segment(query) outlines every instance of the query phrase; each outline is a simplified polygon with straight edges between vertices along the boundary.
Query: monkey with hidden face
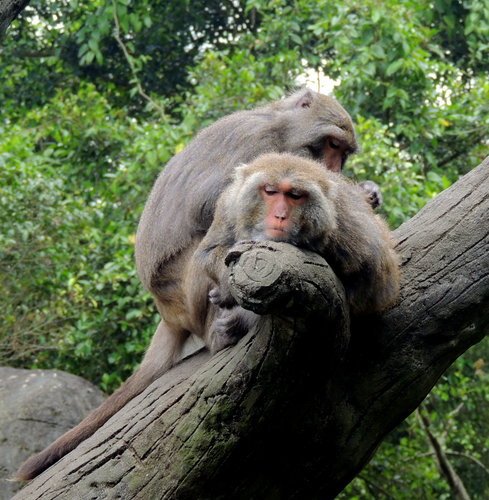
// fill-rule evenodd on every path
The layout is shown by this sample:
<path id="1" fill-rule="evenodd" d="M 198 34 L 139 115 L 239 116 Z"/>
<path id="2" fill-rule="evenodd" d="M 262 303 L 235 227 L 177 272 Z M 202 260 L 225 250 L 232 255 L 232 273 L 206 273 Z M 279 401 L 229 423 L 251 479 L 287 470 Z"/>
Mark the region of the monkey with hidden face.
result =
<path id="1" fill-rule="evenodd" d="M 153 294 L 157 308 L 162 318 L 140 367 L 123 385 L 76 427 L 63 435 L 47 448 L 24 463 L 15 476 L 19 479 L 31 479 L 50 466 L 92 434 L 126 404 L 166 371 L 179 359 L 182 345 L 191 333 L 206 337 L 202 313 L 206 317 L 207 287 L 195 285 L 191 291 L 196 303 L 190 305 L 192 310 L 198 311 L 200 316 L 189 312 L 188 287 L 185 277 L 190 259 L 211 226 L 218 197 L 232 180 L 234 168 L 239 164 L 251 162 L 263 153 L 286 152 L 315 160 L 331 172 L 340 172 L 348 156 L 358 149 L 350 116 L 333 98 L 304 89 L 284 99 L 254 110 L 238 112 L 223 118 L 199 133 L 184 150 L 172 158 L 154 185 L 140 220 L 136 238 L 136 263 L 142 283 Z"/>

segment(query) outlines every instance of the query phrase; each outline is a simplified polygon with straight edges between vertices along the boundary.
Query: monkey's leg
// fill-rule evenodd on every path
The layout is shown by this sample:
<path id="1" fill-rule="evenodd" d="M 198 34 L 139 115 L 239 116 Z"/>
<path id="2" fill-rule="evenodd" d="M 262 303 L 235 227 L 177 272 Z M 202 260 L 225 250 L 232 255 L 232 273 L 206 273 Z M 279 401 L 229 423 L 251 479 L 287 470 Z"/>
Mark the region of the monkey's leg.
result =
<path id="1" fill-rule="evenodd" d="M 28 480 L 34 478 L 76 447 L 80 443 L 89 437 L 111 417 L 171 367 L 179 353 L 186 336 L 169 328 L 165 323 L 161 321 L 139 369 L 116 391 L 100 406 L 93 411 L 78 425 L 64 434 L 44 450 L 30 458 L 22 465 L 15 475 L 15 479 L 22 480 Z"/>
<path id="2" fill-rule="evenodd" d="M 169 325 L 163 320 L 161 320 L 142 361 L 138 371 L 142 370 L 145 372 L 156 374 L 154 380 L 170 369 L 180 358 L 183 346 L 190 333 L 180 325 Z"/>

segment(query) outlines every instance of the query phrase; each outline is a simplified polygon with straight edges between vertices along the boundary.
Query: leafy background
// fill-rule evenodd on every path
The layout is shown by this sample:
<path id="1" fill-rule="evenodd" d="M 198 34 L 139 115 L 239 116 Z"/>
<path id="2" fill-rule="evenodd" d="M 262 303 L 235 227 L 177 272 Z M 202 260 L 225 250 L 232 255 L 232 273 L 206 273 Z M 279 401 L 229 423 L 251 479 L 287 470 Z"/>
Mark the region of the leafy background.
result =
<path id="1" fill-rule="evenodd" d="M 0 325 L 0 364 L 20 367 L 61 369 L 81 375 L 111 392 L 137 365 L 158 321 L 150 296 L 140 286 L 133 263 L 135 229 L 148 192 L 162 166 L 202 128 L 223 115 L 281 97 L 309 75 L 312 89 L 333 81 L 335 95 L 353 115 L 362 149 L 348 165 L 348 175 L 358 179 L 371 179 L 381 184 L 385 201 L 383 213 L 394 228 L 417 212 L 426 202 L 480 162 L 489 152 L 489 0 L 402 0 L 329 2 L 324 0 L 151 1 L 147 0 L 33 0 L 10 28 L 0 48 L 0 284 L 2 314 Z M 487 338 L 458 360 L 423 403 L 420 410 L 392 432 L 365 471 L 342 493 L 343 498 L 451 498 L 453 493 L 428 444 L 428 432 L 435 436 L 472 498 L 489 499 L 489 377 L 487 370 L 489 343 Z"/>

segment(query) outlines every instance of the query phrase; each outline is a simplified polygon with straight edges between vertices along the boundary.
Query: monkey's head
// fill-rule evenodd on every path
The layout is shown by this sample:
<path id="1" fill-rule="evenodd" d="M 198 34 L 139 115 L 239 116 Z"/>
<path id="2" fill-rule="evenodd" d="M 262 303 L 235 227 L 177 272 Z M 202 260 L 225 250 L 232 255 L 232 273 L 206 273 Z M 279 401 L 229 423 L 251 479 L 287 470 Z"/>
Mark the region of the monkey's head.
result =
<path id="1" fill-rule="evenodd" d="M 357 151 L 358 147 L 354 131 L 353 123 L 348 113 L 334 98 L 314 92 L 307 88 L 293 94 L 278 104 L 280 110 L 285 113 L 284 134 L 285 132 L 284 143 L 287 151 L 297 155 L 315 160 L 321 163 L 329 170 L 335 172 L 341 171 L 349 155 Z"/>
<path id="2" fill-rule="evenodd" d="M 315 162 L 287 154 L 278 154 L 274 153 L 261 156 L 248 165 L 241 165 L 236 170 L 235 179 L 228 191 L 227 200 L 227 210 L 236 230 L 236 240 L 267 240 L 282 241 L 313 250 L 320 251 L 319 245 L 323 244 L 327 234 L 336 228 L 336 212 L 332 200 L 334 196 L 335 184 L 324 173 L 320 165 Z"/>

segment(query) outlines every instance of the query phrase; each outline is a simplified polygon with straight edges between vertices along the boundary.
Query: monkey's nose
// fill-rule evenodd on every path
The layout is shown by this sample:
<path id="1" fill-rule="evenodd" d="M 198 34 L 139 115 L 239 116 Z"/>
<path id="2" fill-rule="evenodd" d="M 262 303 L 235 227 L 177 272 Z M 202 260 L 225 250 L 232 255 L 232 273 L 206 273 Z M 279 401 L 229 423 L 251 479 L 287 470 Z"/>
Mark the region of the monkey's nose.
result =
<path id="1" fill-rule="evenodd" d="M 287 217 L 287 213 L 285 212 L 277 212 L 279 213 L 275 213 L 275 218 L 282 221 L 286 219 Z"/>

